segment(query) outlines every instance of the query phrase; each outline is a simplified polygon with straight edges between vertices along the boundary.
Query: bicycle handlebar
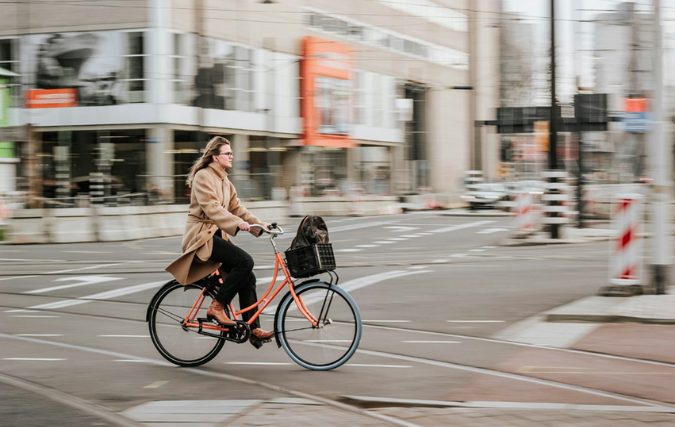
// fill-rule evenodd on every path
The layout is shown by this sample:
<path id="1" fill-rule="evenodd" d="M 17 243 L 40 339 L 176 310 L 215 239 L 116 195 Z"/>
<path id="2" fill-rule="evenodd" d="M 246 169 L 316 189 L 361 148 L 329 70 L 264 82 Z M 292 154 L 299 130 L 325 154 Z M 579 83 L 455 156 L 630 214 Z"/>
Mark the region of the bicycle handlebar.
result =
<path id="1" fill-rule="evenodd" d="M 272 237 L 275 237 L 279 235 L 283 235 L 284 233 L 283 229 L 282 228 L 278 226 L 276 222 L 272 223 L 271 222 L 272 229 L 268 229 L 261 224 L 250 224 L 251 227 L 259 227 L 264 232 L 272 235 Z"/>

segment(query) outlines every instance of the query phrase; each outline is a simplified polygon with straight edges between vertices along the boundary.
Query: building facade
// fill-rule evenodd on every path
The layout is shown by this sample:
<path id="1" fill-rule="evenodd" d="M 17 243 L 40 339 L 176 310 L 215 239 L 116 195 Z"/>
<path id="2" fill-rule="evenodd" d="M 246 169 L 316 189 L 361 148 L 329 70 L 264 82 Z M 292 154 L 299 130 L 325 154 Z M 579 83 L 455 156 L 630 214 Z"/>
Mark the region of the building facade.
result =
<path id="1" fill-rule="evenodd" d="M 491 0 L 345 0 L 286 0 L 272 3 L 235 0 L 149 0 L 63 3 L 28 1 L 0 4 L 0 66 L 19 75 L 11 80 L 11 125 L 27 125 L 28 141 L 16 143 L 16 190 L 27 190 L 39 179 L 43 197 L 62 199 L 85 193 L 96 196 L 113 196 L 125 193 L 154 195 L 166 201 L 184 202 L 190 193 L 184 182 L 186 173 L 212 135 L 224 135 L 231 140 L 236 159 L 230 175 L 243 198 L 270 198 L 276 189 L 301 189 L 303 194 L 347 193 L 355 189 L 369 193 L 398 194 L 429 187 L 438 192 L 458 191 L 464 171 L 476 163 L 493 175 L 498 163 L 497 139 L 476 136 L 472 121 L 490 118 L 499 101 L 498 69 L 498 3 Z"/>

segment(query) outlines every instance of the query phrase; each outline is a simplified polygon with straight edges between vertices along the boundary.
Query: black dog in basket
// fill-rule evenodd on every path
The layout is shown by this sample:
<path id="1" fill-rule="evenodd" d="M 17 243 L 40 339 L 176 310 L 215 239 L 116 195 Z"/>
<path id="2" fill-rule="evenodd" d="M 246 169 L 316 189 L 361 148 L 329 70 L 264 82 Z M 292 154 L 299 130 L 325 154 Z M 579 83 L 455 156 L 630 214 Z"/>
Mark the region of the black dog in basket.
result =
<path id="1" fill-rule="evenodd" d="M 293 240 L 290 247 L 285 253 L 288 267 L 292 276 L 298 278 L 308 277 L 328 271 L 333 271 L 336 267 L 332 247 L 329 241 L 327 226 L 323 218 L 317 215 L 308 215 L 302 220 L 297 232 L 296 236 Z"/>

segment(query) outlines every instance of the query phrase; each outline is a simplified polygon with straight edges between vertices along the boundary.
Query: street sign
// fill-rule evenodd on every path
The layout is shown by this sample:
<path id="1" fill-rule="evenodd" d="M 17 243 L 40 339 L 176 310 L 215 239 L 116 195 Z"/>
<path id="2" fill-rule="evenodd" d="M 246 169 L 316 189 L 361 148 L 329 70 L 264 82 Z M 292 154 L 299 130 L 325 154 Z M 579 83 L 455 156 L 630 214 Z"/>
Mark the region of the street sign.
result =
<path id="1" fill-rule="evenodd" d="M 10 126 L 6 127 L 0 127 L 0 141 L 4 142 L 27 141 L 27 135 L 28 135 L 26 126 Z"/>
<path id="2" fill-rule="evenodd" d="M 648 112 L 624 112 L 622 116 L 622 122 L 624 122 L 624 130 L 628 132 L 647 132 L 649 129 L 650 120 Z"/>

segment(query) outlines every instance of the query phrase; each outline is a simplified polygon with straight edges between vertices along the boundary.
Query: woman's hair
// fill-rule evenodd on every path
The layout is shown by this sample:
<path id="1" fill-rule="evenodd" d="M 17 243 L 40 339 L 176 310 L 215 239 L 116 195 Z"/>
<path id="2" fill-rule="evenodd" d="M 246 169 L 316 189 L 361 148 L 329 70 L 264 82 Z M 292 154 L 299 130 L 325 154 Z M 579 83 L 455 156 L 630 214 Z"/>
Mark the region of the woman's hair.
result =
<path id="1" fill-rule="evenodd" d="M 212 156 L 220 154 L 220 148 L 224 145 L 230 145 L 230 142 L 225 138 L 217 135 L 208 142 L 201 157 L 197 160 L 190 169 L 186 182 L 187 186 L 192 188 L 192 182 L 196 173 L 200 170 L 206 167 L 213 162 Z"/>

